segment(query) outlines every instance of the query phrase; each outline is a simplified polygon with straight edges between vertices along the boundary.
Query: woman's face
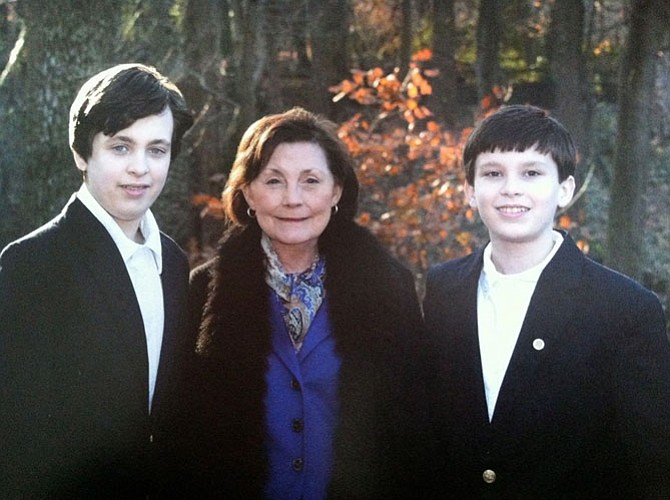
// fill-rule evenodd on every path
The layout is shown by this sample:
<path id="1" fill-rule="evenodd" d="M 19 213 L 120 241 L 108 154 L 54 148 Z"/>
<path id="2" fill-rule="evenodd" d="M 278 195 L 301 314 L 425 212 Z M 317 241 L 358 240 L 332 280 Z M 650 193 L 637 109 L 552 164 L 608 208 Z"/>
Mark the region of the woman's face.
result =
<path id="1" fill-rule="evenodd" d="M 249 207 L 256 212 L 255 216 L 262 230 L 270 239 L 281 260 L 283 255 L 296 255 L 296 253 L 307 252 L 313 256 L 316 252 L 318 239 L 328 224 L 333 208 L 339 200 L 343 190 L 336 182 L 328 166 L 324 152 L 319 145 L 309 142 L 297 142 L 295 143 L 283 143 L 276 147 L 266 166 L 252 182 L 243 188 L 243 194 Z"/>

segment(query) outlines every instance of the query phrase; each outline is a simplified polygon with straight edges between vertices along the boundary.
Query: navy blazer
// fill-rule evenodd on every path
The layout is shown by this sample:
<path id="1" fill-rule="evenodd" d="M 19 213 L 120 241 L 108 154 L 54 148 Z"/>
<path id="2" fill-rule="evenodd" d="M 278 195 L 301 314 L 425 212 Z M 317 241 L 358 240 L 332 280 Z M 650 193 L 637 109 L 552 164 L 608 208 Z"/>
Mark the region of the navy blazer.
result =
<path id="1" fill-rule="evenodd" d="M 429 272 L 424 308 L 427 329 L 432 338 L 440 367 L 431 390 L 436 432 L 433 492 L 453 498 L 558 499 L 670 498 L 670 349 L 663 310 L 657 298 L 637 283 L 586 258 L 567 234 L 564 243 L 540 276 L 500 391 L 492 422 L 488 419 L 478 338 L 476 301 L 483 251 L 435 267 Z"/>
<path id="2" fill-rule="evenodd" d="M 152 411 L 148 407 L 148 366 L 146 342 L 141 314 L 131 281 L 119 251 L 108 232 L 81 202 L 73 197 L 59 216 L 41 228 L 9 245 L 0 256 L 0 391 L 2 402 L 0 413 L 0 441 L 3 449 L 0 467 L 0 494 L 1 498 L 144 496 L 155 464 L 152 458 L 161 440 L 162 404 L 172 384 L 172 360 L 180 330 L 185 326 L 188 276 L 188 263 L 184 254 L 172 240 L 161 233 L 163 268 L 162 275 L 165 315 L 163 342 Z"/>

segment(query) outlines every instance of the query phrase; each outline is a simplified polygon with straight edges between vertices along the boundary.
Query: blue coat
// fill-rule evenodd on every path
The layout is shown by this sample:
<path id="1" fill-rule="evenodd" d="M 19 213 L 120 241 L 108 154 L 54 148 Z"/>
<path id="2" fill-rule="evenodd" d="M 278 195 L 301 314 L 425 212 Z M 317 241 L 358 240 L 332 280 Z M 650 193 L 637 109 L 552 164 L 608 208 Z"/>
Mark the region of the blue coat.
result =
<path id="1" fill-rule="evenodd" d="M 627 278 L 586 258 L 568 236 L 539 279 L 502 385 L 492 422 L 488 421 L 479 347 L 476 306 L 478 281 L 482 267 L 482 251 L 436 267 L 429 273 L 424 307 L 426 323 L 439 357 L 432 398 L 437 432 L 433 454 L 438 458 L 433 483 L 439 496 L 473 499 L 627 499 L 670 498 L 670 349 L 663 310 L 654 294 Z"/>
<path id="2" fill-rule="evenodd" d="M 282 305 L 273 292 L 271 298 L 272 351 L 268 358 L 268 369 L 266 373 L 267 394 L 265 398 L 269 476 L 266 491 L 268 498 L 293 498 L 314 499 L 325 498 L 332 468 L 333 450 L 332 444 L 338 413 L 338 374 L 341 362 L 335 350 L 335 341 L 329 319 L 327 300 L 322 304 L 311 325 L 301 350 L 295 353 L 282 316 Z"/>

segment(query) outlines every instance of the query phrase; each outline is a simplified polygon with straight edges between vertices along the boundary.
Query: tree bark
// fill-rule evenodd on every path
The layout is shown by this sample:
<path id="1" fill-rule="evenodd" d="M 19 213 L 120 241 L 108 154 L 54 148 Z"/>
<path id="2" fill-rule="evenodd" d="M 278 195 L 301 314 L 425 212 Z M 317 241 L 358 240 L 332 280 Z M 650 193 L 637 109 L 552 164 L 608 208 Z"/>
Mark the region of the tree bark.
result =
<path id="1" fill-rule="evenodd" d="M 665 0 L 634 0 L 632 5 L 629 34 L 622 62 L 619 86 L 619 116 L 613 182 L 611 189 L 608 228 L 608 264 L 637 279 L 641 279 L 645 254 L 643 245 L 645 204 L 643 200 L 648 179 L 648 161 L 652 155 L 650 118 L 653 106 L 656 67 L 658 56 L 657 52 L 663 41 L 667 39 L 670 28 L 670 7 Z"/>
<path id="2" fill-rule="evenodd" d="M 478 98 L 480 102 L 485 96 L 489 95 L 495 86 L 501 84 L 501 75 L 499 63 L 499 52 L 501 44 L 502 31 L 501 27 L 502 5 L 501 0 L 480 0 L 479 15 L 476 36 L 476 44 L 477 58 L 475 64 L 475 72 L 477 83 Z"/>
<path id="3" fill-rule="evenodd" d="M 551 12 L 551 23 L 548 41 L 551 77 L 554 99 L 554 114 L 568 129 L 572 133 L 578 148 L 582 165 L 589 159 L 591 143 L 590 139 L 591 121 L 594 105 L 590 89 L 583 50 L 585 13 L 583 0 L 562 0 L 554 3 Z"/>
<path id="4" fill-rule="evenodd" d="M 160 217 L 161 228 L 177 240 L 182 246 L 187 247 L 192 239 L 200 243 L 221 237 L 221 229 L 215 227 L 216 235 L 210 235 L 210 231 L 204 231 L 200 213 L 201 207 L 196 207 L 190 202 L 194 193 L 207 193 L 213 196 L 220 196 L 225 178 L 222 174 L 230 165 L 236 147 L 232 140 L 237 106 L 228 96 L 227 57 L 223 50 L 232 50 L 227 2 L 207 0 L 189 0 L 185 5 L 181 18 L 183 62 L 178 66 L 181 70 L 175 81 L 195 115 L 195 124 L 183 139 L 181 154 L 171 163 L 169 180 L 163 192 L 155 203 L 154 210 Z"/>
<path id="5" fill-rule="evenodd" d="M 15 11 L 17 7 L 12 3 L 0 3 L 0 74 L 8 62 L 10 54 L 19 36 L 21 24 L 16 17 Z"/>
<path id="6" fill-rule="evenodd" d="M 230 126 L 239 107 L 228 97 L 227 58 L 231 54 L 223 52 L 231 50 L 230 38 L 224 36 L 230 32 L 229 28 L 226 2 L 213 2 L 209 0 L 188 0 L 184 18 L 184 47 L 186 71 L 184 77 L 178 83 L 189 105 L 196 112 L 197 122 L 190 134 L 190 141 L 195 147 L 193 153 L 193 165 L 191 169 L 191 186 L 194 191 L 206 191 L 212 176 L 225 170 L 234 153 L 234 145 L 229 144 L 232 133 Z"/>
<path id="7" fill-rule="evenodd" d="M 332 102 L 332 96 L 328 88 L 338 83 L 349 76 L 349 59 L 347 49 L 347 44 L 349 20 L 349 4 L 340 0 L 308 0 L 308 17 L 311 21 L 310 30 L 312 45 L 312 64 L 310 102 L 311 111 L 329 116 L 333 116 L 335 109 Z"/>
<path id="8" fill-rule="evenodd" d="M 236 61 L 238 68 L 235 95 L 240 106 L 239 119 L 239 135 L 254 121 L 259 117 L 258 106 L 259 89 L 263 75 L 267 68 L 269 56 L 265 38 L 265 33 L 268 28 L 266 22 L 267 6 L 267 0 L 242 0 L 233 3 L 238 4 L 236 15 L 239 20 L 238 28 L 241 36 L 238 42 Z"/>
<path id="9" fill-rule="evenodd" d="M 458 85 L 455 58 L 455 13 L 453 0 L 434 0 L 433 5 L 433 60 L 439 73 L 433 82 L 433 95 L 430 100 L 432 112 L 449 128 L 454 127 L 459 121 L 461 110 L 457 94 Z"/>
<path id="10" fill-rule="evenodd" d="M 412 0 L 401 0 L 401 13 L 402 19 L 399 56 L 399 60 L 397 66 L 399 69 L 400 75 L 404 75 L 407 73 L 412 55 L 413 23 L 413 13 Z"/>

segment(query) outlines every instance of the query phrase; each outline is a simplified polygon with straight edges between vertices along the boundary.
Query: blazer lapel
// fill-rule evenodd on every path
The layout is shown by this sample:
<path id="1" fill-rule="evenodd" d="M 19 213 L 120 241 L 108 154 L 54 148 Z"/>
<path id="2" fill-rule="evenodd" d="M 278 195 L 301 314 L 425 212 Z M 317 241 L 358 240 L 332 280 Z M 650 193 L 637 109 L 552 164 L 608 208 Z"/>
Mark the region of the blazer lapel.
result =
<path id="1" fill-rule="evenodd" d="M 532 296 L 524 322 L 501 388 L 494 416 L 501 415 L 509 416 L 513 414 L 518 401 L 528 389 L 528 381 L 532 380 L 541 364 L 551 362 L 555 346 L 561 341 L 560 337 L 575 305 L 576 296 L 575 289 L 578 285 L 581 273 L 581 252 L 567 233 L 560 249 L 542 273 Z"/>
<path id="2" fill-rule="evenodd" d="M 85 309 L 91 317 L 91 335 L 105 336 L 100 340 L 103 345 L 109 345 L 108 353 L 111 360 L 117 360 L 141 382 L 146 391 L 148 402 L 148 369 L 147 350 L 142 317 L 132 284 L 118 249 L 105 229 L 80 201 L 75 199 L 68 206 L 63 223 L 70 233 L 67 240 L 72 247 L 63 251 L 73 259 L 73 269 L 77 270 L 78 287 L 86 304 Z"/>
<path id="3" fill-rule="evenodd" d="M 461 340 L 466 351 L 463 359 L 476 361 L 463 368 L 466 370 L 466 380 L 472 380 L 475 397 L 475 412 L 472 416 L 479 421 L 489 423 L 488 416 L 488 408 L 486 400 L 486 394 L 483 377 L 483 372 L 479 339 L 477 308 L 468 305 L 477 304 L 478 287 L 483 261 L 483 248 L 477 254 L 468 273 L 464 286 L 459 297 L 463 300 L 463 304 L 452 310 L 460 310 L 465 312 L 463 328 L 466 334 Z"/>
<path id="4" fill-rule="evenodd" d="M 331 329 L 329 323 L 328 301 L 324 300 L 316 314 L 311 325 L 302 347 L 297 356 L 300 361 L 302 361 L 322 342 L 331 335 Z"/>
<path id="5" fill-rule="evenodd" d="M 175 360 L 179 331 L 182 327 L 181 318 L 185 312 L 184 303 L 187 299 L 186 280 L 176 271 L 182 265 L 174 260 L 174 254 L 170 252 L 162 237 L 162 256 L 163 262 L 161 278 L 164 306 L 164 324 L 160 358 L 155 387 L 152 408 L 156 408 L 160 403 L 161 396 L 165 386 L 172 383 L 173 360 Z"/>
<path id="6" fill-rule="evenodd" d="M 468 408 L 474 421 L 479 425 L 484 423 L 489 424 L 478 334 L 477 299 L 478 284 L 483 262 L 483 248 L 468 259 L 456 277 L 448 284 L 449 290 L 440 302 L 449 304 L 449 311 L 446 316 L 441 311 L 439 323 L 445 325 L 444 330 L 440 338 L 445 344 L 438 350 L 447 354 L 449 358 L 447 365 L 455 367 L 446 375 L 448 385 L 458 384 L 459 393 L 468 395 L 461 403 Z"/>

